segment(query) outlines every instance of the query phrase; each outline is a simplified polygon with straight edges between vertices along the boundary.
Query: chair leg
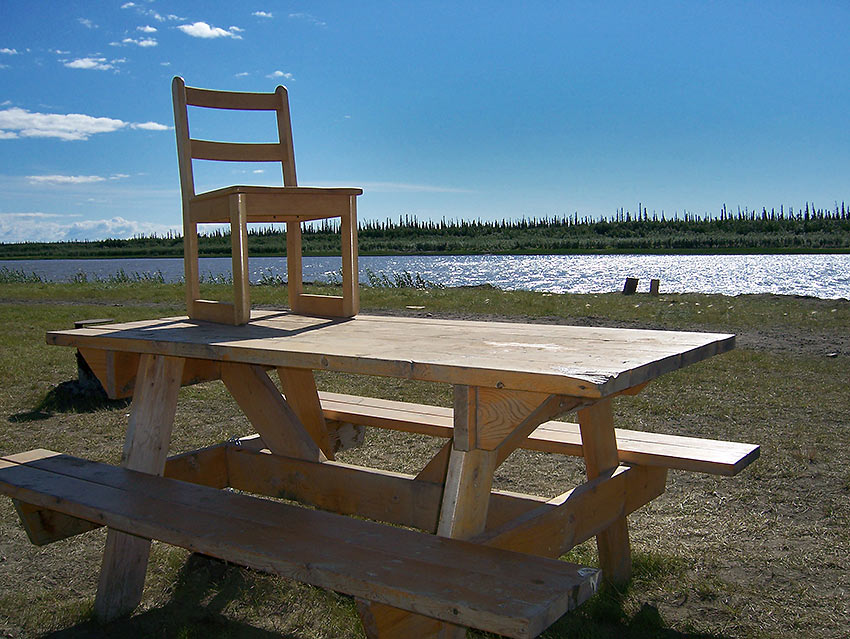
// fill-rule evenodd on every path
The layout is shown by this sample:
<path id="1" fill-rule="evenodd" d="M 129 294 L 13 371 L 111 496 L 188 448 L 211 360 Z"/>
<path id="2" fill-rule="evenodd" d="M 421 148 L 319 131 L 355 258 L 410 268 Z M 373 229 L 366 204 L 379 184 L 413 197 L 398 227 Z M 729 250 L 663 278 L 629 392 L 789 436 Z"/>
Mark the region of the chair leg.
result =
<path id="1" fill-rule="evenodd" d="M 232 266 L 234 289 L 234 324 L 239 325 L 247 323 L 250 319 L 250 298 L 247 235 L 247 217 L 244 198 L 241 194 L 230 198 L 231 235 L 232 247 Z"/>
<path id="2" fill-rule="evenodd" d="M 301 308 L 300 299 L 303 290 L 302 269 L 302 249 L 301 224 L 298 220 L 286 223 L 287 269 L 288 293 L 290 306 L 293 312 L 300 312 Z"/>
<path id="3" fill-rule="evenodd" d="M 351 195 L 349 214 L 341 218 L 342 262 L 342 290 L 343 304 L 342 315 L 348 317 L 354 317 L 359 311 L 359 281 L 356 197 Z"/>
<path id="4" fill-rule="evenodd" d="M 198 228 L 196 224 L 184 219 L 184 277 L 186 285 L 187 314 L 191 317 L 196 316 L 195 301 L 200 298 L 199 285 Z"/>

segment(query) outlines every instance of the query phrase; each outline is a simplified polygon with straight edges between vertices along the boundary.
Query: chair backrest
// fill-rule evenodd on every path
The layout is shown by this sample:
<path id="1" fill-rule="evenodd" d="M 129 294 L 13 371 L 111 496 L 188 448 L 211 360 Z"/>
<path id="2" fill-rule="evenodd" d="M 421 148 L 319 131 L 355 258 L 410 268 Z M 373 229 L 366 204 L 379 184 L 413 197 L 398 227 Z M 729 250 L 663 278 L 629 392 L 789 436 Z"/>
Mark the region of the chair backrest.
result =
<path id="1" fill-rule="evenodd" d="M 239 162 L 281 162 L 283 186 L 297 186 L 289 106 L 287 89 L 283 86 L 278 86 L 274 93 L 253 93 L 210 90 L 186 86 L 183 79 L 178 76 L 173 79 L 172 90 L 180 176 L 185 212 L 189 201 L 195 194 L 192 159 Z M 254 111 L 275 111 L 277 119 L 278 143 L 246 143 L 224 142 L 195 139 L 190 136 L 188 117 L 188 106 L 217 109 Z"/>

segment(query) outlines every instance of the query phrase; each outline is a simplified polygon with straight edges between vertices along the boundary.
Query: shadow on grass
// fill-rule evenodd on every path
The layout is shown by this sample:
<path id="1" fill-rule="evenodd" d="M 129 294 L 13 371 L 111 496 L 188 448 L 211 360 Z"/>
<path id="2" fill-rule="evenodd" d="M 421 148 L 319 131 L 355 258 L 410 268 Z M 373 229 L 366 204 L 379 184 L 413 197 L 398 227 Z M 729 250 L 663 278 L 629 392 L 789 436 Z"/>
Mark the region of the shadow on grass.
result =
<path id="1" fill-rule="evenodd" d="M 633 565 L 632 580 L 624 587 L 602 586 L 596 595 L 573 611 L 565 615 L 540 636 L 549 639 L 726 639 L 726 635 L 695 631 L 682 631 L 669 628 L 657 607 L 645 601 L 635 613 L 635 593 L 640 602 L 640 593 L 648 584 L 675 581 L 684 576 L 688 567 L 686 562 L 680 558 L 649 552 L 634 551 L 632 555 Z M 590 545 L 586 544 L 575 549 L 567 556 L 568 560 L 587 565 L 596 565 L 596 556 L 589 550 Z"/>
<path id="2" fill-rule="evenodd" d="M 56 413 L 88 413 L 100 410 L 125 408 L 131 403 L 129 398 L 113 400 L 109 399 L 106 393 L 99 383 L 94 384 L 82 382 L 78 380 L 70 380 L 61 383 L 50 390 L 37 406 L 30 411 L 14 414 L 9 417 L 10 422 L 21 423 L 39 421 L 50 418 Z"/>
<path id="3" fill-rule="evenodd" d="M 227 618 L 223 613 L 228 604 L 237 599 L 251 587 L 239 567 L 202 555 L 192 554 L 186 562 L 178 575 L 171 599 L 165 605 L 102 625 L 92 618 L 71 627 L 43 636 L 52 639 L 63 639 L 120 637 L 128 639 L 156 637 L 191 639 L 210 639 L 214 637 L 224 637 L 242 639 L 294 638 L 294 635 L 284 635 L 256 628 L 246 623 Z"/>
<path id="4" fill-rule="evenodd" d="M 551 639 L 561 638 L 580 639 L 727 639 L 725 635 L 697 632 L 678 631 L 668 628 L 657 607 L 645 602 L 640 609 L 630 617 L 625 610 L 624 604 L 628 590 L 620 590 L 610 587 L 603 587 L 596 595 L 573 612 L 564 616 L 544 633 L 541 637 Z"/>

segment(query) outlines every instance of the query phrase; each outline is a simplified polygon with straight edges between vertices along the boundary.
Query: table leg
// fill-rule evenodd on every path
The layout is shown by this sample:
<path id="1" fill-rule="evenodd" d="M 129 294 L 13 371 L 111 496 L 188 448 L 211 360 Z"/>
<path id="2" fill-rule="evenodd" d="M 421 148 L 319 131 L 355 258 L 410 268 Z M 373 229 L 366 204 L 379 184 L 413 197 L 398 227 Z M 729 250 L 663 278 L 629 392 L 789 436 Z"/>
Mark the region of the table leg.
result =
<path id="1" fill-rule="evenodd" d="M 161 475 L 166 461 L 182 374 L 184 359 L 171 357 L 144 354 L 140 359 L 134 395 L 123 454 L 122 465 L 128 469 Z M 132 612 L 141 600 L 150 549 L 150 540 L 109 529 L 95 604 L 95 614 L 101 621 L 108 621 Z"/>
<path id="2" fill-rule="evenodd" d="M 583 452 L 586 464 L 588 478 L 593 479 L 602 473 L 619 465 L 618 451 L 614 427 L 611 399 L 605 399 L 578 411 L 578 420 L 581 432 Z M 631 557 L 627 521 L 624 515 L 596 537 L 600 563 L 604 577 L 609 583 L 622 584 L 629 580 L 631 573 Z"/>

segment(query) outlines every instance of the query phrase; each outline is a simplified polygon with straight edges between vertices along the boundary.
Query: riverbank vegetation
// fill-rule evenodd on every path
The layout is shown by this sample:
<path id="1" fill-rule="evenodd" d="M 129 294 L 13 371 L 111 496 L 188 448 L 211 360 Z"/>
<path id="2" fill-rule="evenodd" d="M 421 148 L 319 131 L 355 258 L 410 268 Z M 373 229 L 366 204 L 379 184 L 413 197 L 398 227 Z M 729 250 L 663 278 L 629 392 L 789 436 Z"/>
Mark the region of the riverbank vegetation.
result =
<path id="1" fill-rule="evenodd" d="M 440 220 L 423 222 L 412 216 L 402 216 L 397 220 L 361 221 L 359 231 L 360 254 L 462 254 L 653 253 L 684 253 L 845 252 L 850 251 L 850 210 L 843 202 L 832 209 L 818 209 L 807 204 L 803 209 L 722 210 L 716 215 L 686 215 L 669 217 L 642 209 L 638 214 L 620 211 L 610 218 L 580 218 L 578 214 L 551 218 L 490 221 Z M 0 244 L 0 259 L 101 258 L 139 257 L 181 257 L 183 253 L 182 236 L 170 234 L 164 237 L 155 236 L 93 241 L 41 243 L 35 242 Z M 336 226 L 330 221 L 305 226 L 303 235 L 304 251 L 306 255 L 331 255 L 339 253 L 339 239 Z M 252 256 L 282 255 L 285 251 L 285 234 L 280 228 L 256 228 L 249 231 L 249 251 Z M 199 250 L 201 256 L 229 256 L 231 250 L 229 232 L 218 229 L 201 236 Z"/>
<path id="2" fill-rule="evenodd" d="M 815 636 L 831 639 L 845 637 L 850 573 L 850 454 L 845 443 L 850 414 L 850 335 L 850 301 L 778 296 L 555 294 L 500 290 L 488 286 L 457 289 L 378 285 L 361 288 L 365 311 L 474 319 L 732 332 L 738 334 L 736 350 L 658 378 L 638 396 L 615 399 L 616 417 L 621 427 L 760 443 L 761 458 L 735 478 L 671 471 L 666 494 L 629 517 L 636 574 L 626 589 L 602 593 L 557 622 L 545 636 L 641 639 L 668 637 L 712 639 Z M 362 636 L 352 599 L 154 543 L 142 607 L 132 616 L 101 628 L 91 618 L 105 534 L 101 529 L 41 548 L 29 544 L 9 499 L 0 499 L 0 636 L 244 637 L 341 638 Z M 91 403 L 72 395 L 77 371 L 73 349 L 45 345 L 45 331 L 71 327 L 74 321 L 97 317 L 125 321 L 183 314 L 183 286 L 142 279 L 122 282 L 115 280 L 58 283 L 9 281 L 0 284 L 0 453 L 12 453 L 42 447 L 118 464 L 129 407 L 127 401 Z M 181 389 L 171 454 L 251 433 L 251 427 L 219 381 Z M 581 463 L 527 451 L 514 453 L 497 472 L 497 488 L 555 496 L 581 480 Z M 372 463 L 397 472 L 417 472 L 437 444 L 424 436 L 369 431 L 364 445 L 339 456 L 346 463 Z M 316 381 L 323 390 L 450 405 L 452 393 L 447 385 L 320 373 Z M 286 299 L 285 287 L 252 286 L 255 305 L 275 305 Z M 566 559 L 594 565 L 595 545 L 590 541 L 576 548 Z M 206 293 L 216 300 L 230 290 L 227 284 L 205 283 Z M 309 292 L 335 292 L 329 286 Z"/>

